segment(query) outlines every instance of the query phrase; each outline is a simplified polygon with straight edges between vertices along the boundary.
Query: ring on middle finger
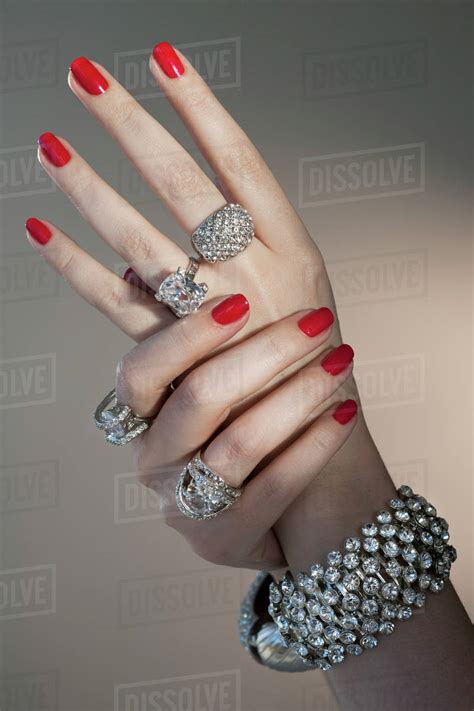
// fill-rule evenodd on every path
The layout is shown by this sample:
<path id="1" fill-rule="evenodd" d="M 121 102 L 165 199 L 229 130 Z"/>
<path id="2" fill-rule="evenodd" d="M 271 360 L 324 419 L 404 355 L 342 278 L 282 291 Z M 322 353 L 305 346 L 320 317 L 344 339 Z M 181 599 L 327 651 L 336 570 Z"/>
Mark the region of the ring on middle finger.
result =
<path id="1" fill-rule="evenodd" d="M 201 305 L 209 288 L 206 283 L 195 283 L 194 278 L 199 267 L 199 262 L 195 257 L 190 257 L 186 270 L 179 266 L 176 271 L 171 273 L 163 280 L 155 294 L 155 299 L 167 305 L 178 318 L 182 318 L 197 310 Z"/>

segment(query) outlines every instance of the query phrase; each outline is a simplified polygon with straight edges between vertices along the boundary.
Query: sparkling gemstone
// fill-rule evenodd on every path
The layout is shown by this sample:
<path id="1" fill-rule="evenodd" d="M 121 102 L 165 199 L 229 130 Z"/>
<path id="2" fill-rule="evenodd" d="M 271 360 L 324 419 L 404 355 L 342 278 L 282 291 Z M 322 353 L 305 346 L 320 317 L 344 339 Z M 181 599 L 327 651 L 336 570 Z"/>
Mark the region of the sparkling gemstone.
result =
<path id="1" fill-rule="evenodd" d="M 380 535 L 384 537 L 385 538 L 390 538 L 394 536 L 397 530 L 395 526 L 392 524 L 385 524 L 380 527 Z"/>
<path id="2" fill-rule="evenodd" d="M 362 631 L 367 634 L 376 634 L 379 629 L 379 625 L 377 621 L 372 618 L 371 618 L 364 620 L 362 623 Z"/>
<path id="3" fill-rule="evenodd" d="M 330 642 L 334 642 L 338 640 L 340 635 L 340 630 L 336 627 L 332 625 L 331 626 L 327 626 L 324 630 L 324 634 L 326 637 Z"/>
<path id="4" fill-rule="evenodd" d="M 436 593 L 440 592 L 444 587 L 444 582 L 443 580 L 438 578 L 434 578 L 431 582 L 430 584 L 430 588 L 431 592 Z"/>
<path id="5" fill-rule="evenodd" d="M 435 520 L 431 525 L 430 528 L 431 532 L 436 535 L 439 536 L 442 530 L 442 528 L 439 523 Z"/>
<path id="6" fill-rule="evenodd" d="M 351 570 L 356 568 L 359 564 L 360 560 L 358 555 L 354 552 L 349 552 L 344 555 L 343 560 L 344 565 L 347 569 Z"/>
<path id="7" fill-rule="evenodd" d="M 417 579 L 418 575 L 417 571 L 416 570 L 413 566 L 408 566 L 404 569 L 403 574 L 403 576 L 406 582 L 411 583 L 412 583 Z"/>
<path id="8" fill-rule="evenodd" d="M 249 245 L 253 237 L 253 225 L 251 217 L 242 206 L 235 204 L 227 204 L 223 208 L 207 217 L 205 221 L 199 225 L 192 236 L 192 241 L 195 248 L 208 262 L 224 261 L 238 254 Z"/>
<path id="9" fill-rule="evenodd" d="M 322 623 L 318 618 L 310 616 L 306 620 L 306 624 L 311 633 L 318 633 L 322 632 L 323 628 L 323 624 Z"/>
<path id="10" fill-rule="evenodd" d="M 381 614 L 384 620 L 392 620 L 396 618 L 397 614 L 397 610 L 396 606 L 390 603 L 386 603 L 388 604 L 383 605 L 382 609 Z"/>
<path id="11" fill-rule="evenodd" d="M 341 617 L 340 621 L 340 625 L 346 630 L 352 630 L 357 627 L 358 621 L 356 616 L 350 614 L 346 614 Z"/>
<path id="12" fill-rule="evenodd" d="M 401 606 L 398 610 L 397 615 L 398 619 L 403 620 L 407 620 L 411 618 L 413 613 L 411 607 L 407 605 L 405 606 Z"/>
<path id="13" fill-rule="evenodd" d="M 325 639 L 321 635 L 315 634 L 311 634 L 307 639 L 307 643 L 311 645 L 313 647 L 318 648 L 323 647 L 326 643 Z"/>
<path id="14" fill-rule="evenodd" d="M 360 642 L 363 647 L 367 649 L 372 649 L 376 647 L 378 643 L 376 638 L 372 635 L 368 634 L 366 635 L 365 635 L 361 638 Z"/>
<path id="15" fill-rule="evenodd" d="M 276 623 L 279 628 L 283 633 L 288 632 L 289 628 L 289 622 L 286 618 L 281 615 L 274 618 Z"/>
<path id="16" fill-rule="evenodd" d="M 335 614 L 331 607 L 327 606 L 321 606 L 319 613 L 320 618 L 325 622 L 330 623 L 331 621 L 332 623 L 335 618 Z"/>
<path id="17" fill-rule="evenodd" d="M 398 586 L 393 582 L 387 582 L 382 587 L 382 596 L 386 599 L 392 601 L 396 600 L 398 598 L 399 590 Z"/>
<path id="18" fill-rule="evenodd" d="M 361 547 L 361 543 L 359 539 L 355 537 L 350 537 L 345 539 L 344 546 L 345 550 L 349 552 L 355 552 L 359 551 Z"/>
<path id="19" fill-rule="evenodd" d="M 437 511 L 435 507 L 432 504 L 428 503 L 424 506 L 424 508 L 425 512 L 429 515 L 431 516 L 435 516 L 437 515 Z"/>
<path id="20" fill-rule="evenodd" d="M 374 577 L 367 577 L 363 582 L 363 589 L 365 593 L 369 595 L 373 595 L 377 594 L 380 588 L 380 583 L 378 579 Z"/>
<path id="21" fill-rule="evenodd" d="M 385 567 L 385 568 L 387 572 L 391 577 L 398 578 L 401 574 L 402 570 L 401 566 L 397 561 L 392 559 L 393 560 L 389 560 Z"/>
<path id="22" fill-rule="evenodd" d="M 305 613 L 302 609 L 298 608 L 295 608 L 290 611 L 290 618 L 295 622 L 303 622 L 305 619 Z"/>
<path id="23" fill-rule="evenodd" d="M 347 652 L 352 655 L 357 656 L 361 655 L 363 651 L 362 647 L 358 644 L 349 644 L 347 647 Z"/>
<path id="24" fill-rule="evenodd" d="M 370 553 L 373 553 L 377 551 L 379 547 L 379 543 L 377 539 L 372 537 L 369 537 L 364 539 L 363 544 L 364 550 Z"/>
<path id="25" fill-rule="evenodd" d="M 290 600 L 292 605 L 298 608 L 301 608 L 305 606 L 306 602 L 306 598 L 304 594 L 300 591 L 295 591 L 291 596 Z"/>
<path id="26" fill-rule="evenodd" d="M 450 535 L 448 531 L 443 529 L 443 530 L 440 536 L 442 541 L 445 543 L 446 543 L 449 541 L 450 537 Z"/>
<path id="27" fill-rule="evenodd" d="M 395 512 L 395 517 L 398 521 L 406 523 L 410 520 L 410 514 L 408 510 L 404 509 L 400 509 Z"/>
<path id="28" fill-rule="evenodd" d="M 343 597 L 342 604 L 343 609 L 350 612 L 354 611 L 358 608 L 360 604 L 360 600 L 358 596 L 352 593 L 349 593 Z"/>
<path id="29" fill-rule="evenodd" d="M 342 554 L 338 551 L 332 551 L 328 553 L 327 558 L 327 562 L 330 567 L 337 567 L 341 565 L 342 563 Z"/>
<path id="30" fill-rule="evenodd" d="M 297 643 L 295 645 L 291 645 L 300 656 L 305 657 L 309 654 L 309 651 L 306 645 L 305 645 Z"/>
<path id="31" fill-rule="evenodd" d="M 367 523 L 362 526 L 362 531 L 363 535 L 367 537 L 371 537 L 376 536 L 378 532 L 378 528 L 376 524 L 372 523 Z"/>
<path id="32" fill-rule="evenodd" d="M 360 585 L 360 580 L 359 576 L 355 573 L 347 573 L 343 578 L 342 582 L 344 586 L 347 590 L 352 592 L 358 589 Z"/>
<path id="33" fill-rule="evenodd" d="M 413 495 L 413 491 L 412 488 L 407 485 L 403 485 L 399 487 L 398 492 L 401 496 L 404 496 L 409 497 Z"/>
<path id="34" fill-rule="evenodd" d="M 423 527 L 427 527 L 429 524 L 429 518 L 423 513 L 418 513 L 415 515 L 415 519 L 419 526 Z"/>
<path id="35" fill-rule="evenodd" d="M 390 507 L 396 510 L 404 508 L 405 504 L 404 503 L 401 499 L 397 498 L 392 498 L 389 502 Z"/>
<path id="36" fill-rule="evenodd" d="M 431 583 L 431 577 L 430 575 L 426 573 L 422 573 L 419 577 L 419 585 L 420 589 L 424 590 L 429 588 Z"/>
<path id="37" fill-rule="evenodd" d="M 386 635 L 391 634 L 394 630 L 395 626 L 393 622 L 387 621 L 385 621 L 380 623 L 379 628 L 379 632 Z"/>
<path id="38" fill-rule="evenodd" d="M 418 593 L 415 598 L 414 603 L 415 606 L 419 608 L 423 607 L 426 601 L 426 595 L 423 593 Z"/>
<path id="39" fill-rule="evenodd" d="M 379 572 L 380 568 L 380 563 L 376 558 L 372 557 L 368 557 L 363 560 L 362 566 L 365 573 L 370 574 L 375 574 Z"/>
<path id="40" fill-rule="evenodd" d="M 389 511 L 385 510 L 381 510 L 383 511 L 379 511 L 376 517 L 377 521 L 382 524 L 390 523 L 392 520 L 392 515 Z"/>
<path id="41" fill-rule="evenodd" d="M 317 580 L 322 579 L 324 574 L 324 569 L 322 565 L 318 564 L 313 564 L 310 569 L 310 573 L 311 577 Z"/>
<path id="42" fill-rule="evenodd" d="M 355 634 L 349 631 L 345 631 L 340 634 L 340 639 L 342 643 L 347 644 L 351 644 L 355 642 L 357 638 Z"/>
<path id="43" fill-rule="evenodd" d="M 400 552 L 400 548 L 396 542 L 395 540 L 389 539 L 383 546 L 383 550 L 386 555 L 390 557 L 396 557 Z"/>
<path id="44" fill-rule="evenodd" d="M 282 591 L 284 595 L 291 595 L 294 591 L 294 585 L 292 581 L 287 577 L 285 576 L 282 580 L 280 584 L 281 591 Z"/>
<path id="45" fill-rule="evenodd" d="M 324 577 L 325 581 L 332 584 L 337 582 L 338 581 L 340 577 L 340 573 L 338 569 L 334 567 L 328 567 L 324 573 Z"/>
<path id="46" fill-rule="evenodd" d="M 426 569 L 430 568 L 433 562 L 433 560 L 431 556 L 428 552 L 423 552 L 420 556 L 419 563 L 422 568 Z"/>
<path id="47" fill-rule="evenodd" d="M 404 543 L 409 544 L 407 543 L 412 543 L 414 539 L 414 532 L 409 528 L 405 526 L 403 526 L 399 529 L 398 534 L 398 536 L 400 540 Z"/>
<path id="48" fill-rule="evenodd" d="M 282 600 L 282 596 L 278 588 L 275 584 L 276 583 L 271 583 L 269 587 L 269 594 L 270 598 L 273 603 L 278 603 Z"/>
<path id="49" fill-rule="evenodd" d="M 416 600 L 417 594 L 414 589 L 410 588 L 406 588 L 403 592 L 402 595 L 403 601 L 406 605 L 410 605 L 414 604 L 415 600 Z"/>
<path id="50" fill-rule="evenodd" d="M 369 616 L 376 616 L 379 610 L 379 606 L 377 601 L 373 599 L 364 599 L 361 605 L 361 610 L 364 615 Z"/>
<path id="51" fill-rule="evenodd" d="M 337 604 L 339 600 L 339 596 L 337 592 L 332 589 L 328 589 L 323 592 L 322 596 L 324 604 L 332 606 Z"/>
<path id="52" fill-rule="evenodd" d="M 315 599 L 313 598 L 309 600 L 308 600 L 306 604 L 306 608 L 309 614 L 313 616 L 317 616 L 319 613 L 321 608 L 321 604 Z"/>
<path id="53" fill-rule="evenodd" d="M 155 297 L 159 301 L 169 304 L 174 311 L 181 317 L 185 316 L 197 310 L 201 304 L 207 291 L 206 285 L 196 283 L 193 279 L 186 275 L 185 270 L 178 268 L 177 272 L 170 274 L 161 284 Z"/>
<path id="54" fill-rule="evenodd" d="M 402 556 L 407 563 L 411 563 L 417 560 L 418 556 L 416 549 L 413 545 L 409 544 L 402 549 Z"/>
<path id="55" fill-rule="evenodd" d="M 320 670 L 325 671 L 327 671 L 331 669 L 331 663 L 324 659 L 319 659 L 315 661 L 315 666 L 317 666 Z"/>
<path id="56" fill-rule="evenodd" d="M 309 630 L 306 624 L 300 623 L 293 626 L 293 629 L 295 633 L 299 638 L 303 639 L 307 638 L 309 634 Z"/>
<path id="57" fill-rule="evenodd" d="M 341 663 L 344 659 L 344 649 L 343 645 L 339 644 L 331 644 L 328 648 L 328 654 L 329 658 L 332 663 Z"/>
<path id="58" fill-rule="evenodd" d="M 407 506 L 411 511 L 415 511 L 415 512 L 420 510 L 422 506 L 417 496 L 412 498 L 407 499 Z"/>

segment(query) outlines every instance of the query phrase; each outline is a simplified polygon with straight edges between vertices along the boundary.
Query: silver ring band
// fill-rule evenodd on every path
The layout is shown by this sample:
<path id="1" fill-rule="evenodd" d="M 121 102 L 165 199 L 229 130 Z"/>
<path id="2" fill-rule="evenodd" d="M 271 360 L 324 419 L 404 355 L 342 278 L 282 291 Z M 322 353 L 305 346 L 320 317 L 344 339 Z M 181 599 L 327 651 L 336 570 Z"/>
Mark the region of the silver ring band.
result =
<path id="1" fill-rule="evenodd" d="M 227 260 L 238 255 L 249 246 L 254 236 L 253 220 L 247 210 L 240 205 L 228 203 L 210 215 L 197 227 L 192 236 L 192 243 L 197 252 L 207 261 L 213 263 Z"/>
<path id="2" fill-rule="evenodd" d="M 136 415 L 128 405 L 118 404 L 115 389 L 112 389 L 106 396 L 96 409 L 94 416 L 94 421 L 97 428 L 104 432 L 106 441 L 115 445 L 123 445 L 129 442 L 144 432 L 150 425 L 153 419 L 149 418 L 143 418 Z"/>
<path id="3" fill-rule="evenodd" d="M 238 489 L 229 485 L 215 472 L 206 465 L 198 454 L 189 462 L 181 473 L 176 488 L 176 502 L 179 510 L 185 515 L 196 520 L 204 520 L 213 518 L 231 507 L 242 494 L 242 489 Z"/>

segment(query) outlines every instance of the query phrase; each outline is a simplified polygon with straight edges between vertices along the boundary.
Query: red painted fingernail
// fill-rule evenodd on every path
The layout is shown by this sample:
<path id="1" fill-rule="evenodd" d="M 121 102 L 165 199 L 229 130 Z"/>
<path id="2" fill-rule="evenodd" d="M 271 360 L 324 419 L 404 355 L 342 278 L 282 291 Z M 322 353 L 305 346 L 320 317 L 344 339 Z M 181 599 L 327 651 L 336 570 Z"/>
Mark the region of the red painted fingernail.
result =
<path id="1" fill-rule="evenodd" d="M 128 267 L 125 271 L 122 278 L 127 281 L 129 280 L 131 276 L 135 274 L 135 273 L 133 269 L 134 268 Z"/>
<path id="2" fill-rule="evenodd" d="M 167 42 L 161 42 L 154 47 L 153 52 L 153 56 L 168 78 L 174 78 L 180 77 L 184 72 L 184 67 L 179 57 L 172 46 Z"/>
<path id="3" fill-rule="evenodd" d="M 348 399 L 340 404 L 332 414 L 333 418 L 342 425 L 347 424 L 355 415 L 357 411 L 358 407 L 357 402 L 351 399 Z"/>
<path id="4" fill-rule="evenodd" d="M 71 63 L 70 68 L 72 73 L 82 87 L 91 95 L 99 95 L 105 92 L 109 85 L 107 80 L 87 58 L 83 57 L 78 57 Z"/>
<path id="5" fill-rule="evenodd" d="M 61 141 L 51 132 L 44 132 L 38 139 L 38 143 L 40 147 L 44 152 L 50 162 L 57 167 L 62 167 L 70 161 L 71 157 L 70 153 Z"/>
<path id="6" fill-rule="evenodd" d="M 28 232 L 35 241 L 42 245 L 47 244 L 50 239 L 52 235 L 51 231 L 47 225 L 35 217 L 31 217 L 26 221 L 25 226 Z"/>
<path id="7" fill-rule="evenodd" d="M 322 367 L 329 373 L 335 376 L 342 372 L 352 361 L 354 357 L 354 352 L 350 345 L 343 344 L 332 350 L 321 362 Z"/>
<path id="8" fill-rule="evenodd" d="M 324 308 L 317 309 L 303 316 L 298 322 L 298 326 L 302 332 L 311 337 L 315 336 L 329 328 L 334 323 L 334 316 L 329 308 L 323 307 Z"/>
<path id="9" fill-rule="evenodd" d="M 228 297 L 214 307 L 212 311 L 212 316 L 215 321 L 221 325 L 227 325 L 240 319 L 249 309 L 249 304 L 246 298 L 243 294 L 236 294 Z"/>

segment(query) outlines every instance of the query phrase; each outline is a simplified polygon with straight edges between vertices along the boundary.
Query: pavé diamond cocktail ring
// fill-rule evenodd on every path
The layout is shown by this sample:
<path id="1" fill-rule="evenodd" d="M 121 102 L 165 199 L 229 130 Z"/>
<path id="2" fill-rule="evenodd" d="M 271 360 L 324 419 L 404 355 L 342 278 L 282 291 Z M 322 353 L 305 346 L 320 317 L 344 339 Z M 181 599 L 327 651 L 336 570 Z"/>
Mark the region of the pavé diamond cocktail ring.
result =
<path id="1" fill-rule="evenodd" d="M 199 260 L 191 256 L 186 270 L 180 267 L 174 272 L 167 276 L 160 285 L 155 295 L 156 300 L 167 305 L 179 319 L 184 317 L 197 310 L 201 305 L 208 290 L 207 284 L 203 283 L 195 283 L 194 278 L 199 267 Z"/>
<path id="2" fill-rule="evenodd" d="M 198 253 L 207 261 L 213 263 L 220 261 L 225 261 L 237 255 L 246 249 L 250 244 L 254 235 L 253 221 L 246 209 L 237 204 L 228 204 L 213 213 L 208 217 L 197 227 L 192 236 L 192 243 Z"/>
<path id="3" fill-rule="evenodd" d="M 150 425 L 152 420 L 148 418 L 143 418 L 136 415 L 128 405 L 118 404 L 115 389 L 113 389 L 98 406 L 94 415 L 94 421 L 98 429 L 104 431 L 106 441 L 115 445 L 122 445 L 127 443 L 145 431 Z"/>
<path id="4" fill-rule="evenodd" d="M 202 461 L 199 453 L 186 466 L 179 478 L 176 490 L 176 500 L 178 508 L 184 515 L 197 520 L 201 520 L 213 518 L 232 506 L 240 496 L 243 491 L 229 485 Z"/>

